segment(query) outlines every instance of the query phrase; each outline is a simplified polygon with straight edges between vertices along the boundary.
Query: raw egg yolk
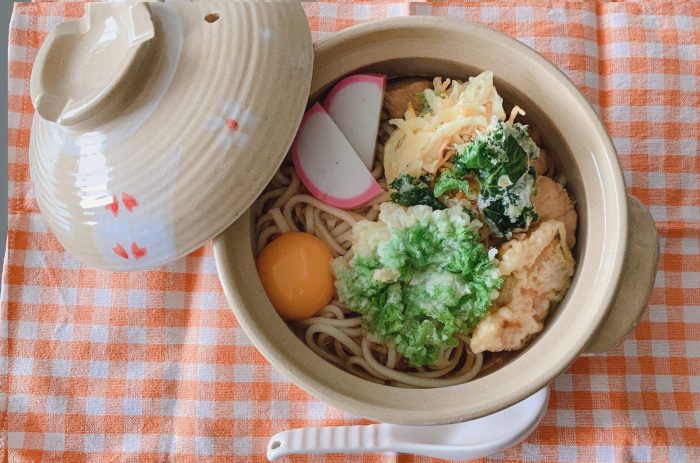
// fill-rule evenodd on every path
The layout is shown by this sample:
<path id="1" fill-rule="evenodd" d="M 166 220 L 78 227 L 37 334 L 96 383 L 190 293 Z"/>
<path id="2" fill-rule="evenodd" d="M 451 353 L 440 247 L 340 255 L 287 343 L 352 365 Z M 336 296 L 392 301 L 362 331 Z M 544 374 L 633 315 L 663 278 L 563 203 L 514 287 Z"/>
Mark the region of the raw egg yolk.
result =
<path id="1" fill-rule="evenodd" d="M 288 232 L 282 234 L 267 245 L 258 257 L 257 266 L 262 284 L 272 304 L 280 315 L 286 319 L 303 319 L 314 315 L 331 301 L 334 291 L 331 263 L 333 257 L 329 249 L 323 241 L 310 233 L 300 232 Z"/>

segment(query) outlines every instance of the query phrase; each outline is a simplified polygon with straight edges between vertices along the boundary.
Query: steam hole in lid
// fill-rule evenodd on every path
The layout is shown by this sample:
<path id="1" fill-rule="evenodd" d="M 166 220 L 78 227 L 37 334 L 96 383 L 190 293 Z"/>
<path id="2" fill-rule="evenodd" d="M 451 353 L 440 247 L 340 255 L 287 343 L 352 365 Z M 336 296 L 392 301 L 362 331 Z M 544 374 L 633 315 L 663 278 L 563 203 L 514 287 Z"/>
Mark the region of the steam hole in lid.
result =
<path id="1" fill-rule="evenodd" d="M 272 449 L 276 449 L 280 447 L 281 446 L 281 442 L 279 441 L 274 441 L 271 445 L 271 447 Z"/>
<path id="2" fill-rule="evenodd" d="M 205 20 L 210 23 L 213 23 L 217 21 L 220 17 L 221 16 L 217 13 L 210 13 L 205 16 Z"/>

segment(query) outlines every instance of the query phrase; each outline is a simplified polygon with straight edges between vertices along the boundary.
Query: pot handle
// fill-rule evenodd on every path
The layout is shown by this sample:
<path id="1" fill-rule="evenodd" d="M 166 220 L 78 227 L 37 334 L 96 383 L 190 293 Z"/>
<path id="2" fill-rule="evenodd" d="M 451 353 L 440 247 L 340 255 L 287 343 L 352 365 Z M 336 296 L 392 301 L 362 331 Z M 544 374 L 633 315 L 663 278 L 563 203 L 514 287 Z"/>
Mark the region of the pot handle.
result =
<path id="1" fill-rule="evenodd" d="M 46 120 L 70 127 L 82 124 L 82 128 L 94 128 L 95 124 L 86 123 L 97 115 L 107 113 L 140 88 L 139 84 L 147 67 L 142 66 L 149 43 L 156 36 L 148 3 L 120 4 L 91 3 L 87 5 L 85 15 L 81 18 L 60 23 L 49 32 L 37 55 L 30 79 L 30 90 L 32 101 L 37 113 Z"/>
<path id="2" fill-rule="evenodd" d="M 659 255 L 659 246 L 658 235 L 654 220 L 649 211 L 638 199 L 628 195 L 627 201 L 628 205 L 629 231 L 627 250 L 619 287 L 611 308 L 606 318 L 592 338 L 585 350 L 588 354 L 603 353 L 618 345 L 637 325 L 646 308 L 651 291 L 654 285 Z"/>

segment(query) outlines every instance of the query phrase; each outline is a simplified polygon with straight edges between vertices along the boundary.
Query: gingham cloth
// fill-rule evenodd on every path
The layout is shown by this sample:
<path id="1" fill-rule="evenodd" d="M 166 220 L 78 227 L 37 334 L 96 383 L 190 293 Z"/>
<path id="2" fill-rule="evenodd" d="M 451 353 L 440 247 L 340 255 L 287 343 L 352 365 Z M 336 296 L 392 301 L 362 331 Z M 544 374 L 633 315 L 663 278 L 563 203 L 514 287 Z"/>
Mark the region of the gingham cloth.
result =
<path id="1" fill-rule="evenodd" d="M 210 244 L 171 265 L 147 272 L 120 274 L 86 268 L 63 250 L 40 217 L 32 194 L 27 163 L 32 109 L 28 84 L 32 62 L 47 31 L 62 19 L 82 15 L 81 4 L 16 4 L 11 26 L 9 57 L 9 235 L 1 290 L 0 351 L 0 386 L 1 454 L 9 461 L 263 461 L 269 435 L 288 428 L 315 425 L 353 424 L 363 422 L 311 398 L 270 367 L 244 335 L 229 309 L 217 280 Z M 700 235 L 698 142 L 700 3 L 584 3 L 528 2 L 510 8 L 483 2 L 456 4 L 309 4 L 305 6 L 315 39 L 368 19 L 411 14 L 433 14 L 486 24 L 521 40 L 549 58 L 573 80 L 599 112 L 618 149 L 630 192 L 650 207 L 660 231 L 662 256 L 648 311 L 632 337 L 606 355 L 581 358 L 554 382 L 548 411 L 539 428 L 522 444 L 493 457 L 497 461 L 644 461 L 700 462 Z M 337 456 L 293 457 L 293 461 L 428 461 L 417 456 Z"/>

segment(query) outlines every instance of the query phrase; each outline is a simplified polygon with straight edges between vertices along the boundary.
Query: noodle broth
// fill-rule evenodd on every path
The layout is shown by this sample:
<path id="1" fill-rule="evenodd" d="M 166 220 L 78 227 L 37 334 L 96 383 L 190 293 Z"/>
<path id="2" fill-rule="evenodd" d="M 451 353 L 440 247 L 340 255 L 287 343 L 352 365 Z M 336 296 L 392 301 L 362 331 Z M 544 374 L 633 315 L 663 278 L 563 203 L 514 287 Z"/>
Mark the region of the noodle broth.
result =
<path id="1" fill-rule="evenodd" d="M 340 368 L 369 381 L 399 387 L 440 387 L 460 384 L 500 369 L 523 352 L 532 341 L 532 335 L 523 349 L 509 352 L 486 352 L 475 354 L 469 349 L 469 337 L 457 334 L 458 346 L 442 351 L 436 363 L 427 367 L 411 367 L 403 356 L 389 343 L 382 342 L 364 328 L 361 315 L 340 303 L 336 295 L 332 302 L 312 318 L 286 322 L 300 340 L 318 355 Z M 390 123 L 385 99 L 385 108 L 382 114 L 372 175 L 386 192 L 364 206 L 354 210 L 342 210 L 324 203 L 312 196 L 302 183 L 289 159 L 285 161 L 254 206 L 255 233 L 254 254 L 258 255 L 271 240 L 284 231 L 304 231 L 314 234 L 328 246 L 334 257 L 352 258 L 352 227 L 360 220 L 376 221 L 379 215 L 379 204 L 391 200 L 384 171 L 384 147 L 394 128 Z M 531 137 L 548 153 L 549 165 L 544 174 L 557 180 L 566 181 L 559 173 L 557 156 L 553 156 L 545 139 L 530 127 Z M 393 77 L 388 81 L 392 83 L 421 78 L 416 77 Z M 487 237 L 485 242 L 496 247 L 504 241 Z M 556 303 L 549 309 L 548 318 L 556 317 Z M 508 112 L 514 107 L 507 105 Z"/>

